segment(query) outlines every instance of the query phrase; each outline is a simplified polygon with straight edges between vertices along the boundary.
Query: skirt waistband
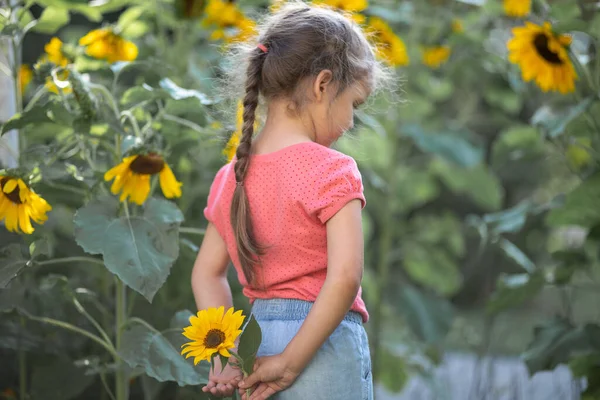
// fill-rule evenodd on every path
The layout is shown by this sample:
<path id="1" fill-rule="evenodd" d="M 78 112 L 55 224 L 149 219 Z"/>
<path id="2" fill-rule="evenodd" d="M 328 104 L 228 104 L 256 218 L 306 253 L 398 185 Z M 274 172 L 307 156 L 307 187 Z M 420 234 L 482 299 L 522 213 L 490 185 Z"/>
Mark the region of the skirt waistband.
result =
<path id="1" fill-rule="evenodd" d="M 295 299 L 284 299 L 276 298 L 274 299 L 255 299 L 253 303 L 251 311 L 257 320 L 301 320 L 305 319 L 314 303 L 307 301 Z M 362 324 L 362 317 L 360 313 L 353 311 L 349 311 L 343 319 L 346 321 Z"/>

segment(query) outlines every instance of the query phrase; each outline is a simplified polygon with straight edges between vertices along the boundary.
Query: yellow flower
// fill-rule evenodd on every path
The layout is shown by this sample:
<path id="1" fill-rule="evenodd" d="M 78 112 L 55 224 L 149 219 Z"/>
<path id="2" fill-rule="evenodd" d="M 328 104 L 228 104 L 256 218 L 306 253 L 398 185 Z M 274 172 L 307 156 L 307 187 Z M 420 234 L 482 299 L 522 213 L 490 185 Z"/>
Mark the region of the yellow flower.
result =
<path id="1" fill-rule="evenodd" d="M 59 81 L 66 83 L 66 86 L 59 88 L 56 84 L 51 76 L 46 78 L 45 86 L 47 90 L 56 94 L 59 94 L 59 89 L 63 94 L 67 94 L 72 92 L 72 88 L 69 82 L 68 84 L 69 71 L 65 69 L 61 71 L 56 74 Z"/>
<path id="2" fill-rule="evenodd" d="M 313 0 L 313 4 L 318 5 L 324 5 L 344 11 L 350 14 L 350 17 L 357 23 L 361 24 L 366 20 L 365 16 L 359 13 L 365 10 L 368 6 L 368 0 Z"/>
<path id="3" fill-rule="evenodd" d="M 464 27 L 462 21 L 458 19 L 454 19 L 451 24 L 451 28 L 454 33 L 460 33 L 464 32 Z"/>
<path id="4" fill-rule="evenodd" d="M 217 308 L 210 308 L 198 312 L 197 316 L 193 316 L 189 319 L 191 326 L 184 328 L 183 336 L 193 341 L 183 344 L 181 354 L 187 356 L 185 358 L 194 357 L 194 366 L 203 360 L 210 361 L 213 354 L 217 353 L 225 357 L 231 357 L 229 350 L 235 347 L 235 341 L 242 332 L 240 328 L 245 318 L 242 314 L 241 310 L 235 312 L 233 307 L 229 308 L 224 316 L 224 306 Z"/>
<path id="5" fill-rule="evenodd" d="M 46 60 L 58 66 L 65 67 L 70 63 L 68 59 L 63 52 L 63 42 L 59 39 L 57 37 L 53 37 L 50 42 L 45 45 L 44 49 L 46 53 L 42 60 Z"/>
<path id="6" fill-rule="evenodd" d="M 527 21 L 525 26 L 517 27 L 512 30 L 514 36 L 507 44 L 509 52 L 509 61 L 518 65 L 521 69 L 523 81 L 530 81 L 535 80 L 536 84 L 545 92 L 550 91 L 558 91 L 564 94 L 574 91 L 577 74 L 568 54 L 567 49 L 571 42 L 571 38 L 564 35 L 558 35 L 553 32 L 550 23 L 546 22 L 542 27 Z"/>
<path id="7" fill-rule="evenodd" d="M 243 120 L 243 103 L 240 101 L 237 106 L 236 119 L 236 128 L 234 132 L 230 138 L 223 151 L 223 153 L 227 158 L 227 162 L 231 161 L 234 156 L 239 145 L 242 132 Z M 255 131 L 258 129 L 259 123 L 256 119 L 254 126 Z"/>
<path id="8" fill-rule="evenodd" d="M 255 23 L 251 19 L 247 18 L 234 2 L 219 0 L 210 0 L 205 9 L 205 17 L 201 24 L 206 27 L 213 27 L 214 31 L 211 34 L 210 39 L 215 41 L 223 39 L 228 42 L 240 40 L 244 40 L 255 33 Z"/>
<path id="9" fill-rule="evenodd" d="M 20 92 L 23 94 L 27 86 L 31 81 L 33 77 L 33 71 L 28 65 L 24 64 L 20 66 L 19 75 L 19 84 Z"/>
<path id="10" fill-rule="evenodd" d="M 150 192 L 150 179 L 152 175 L 159 174 L 159 178 L 160 186 L 165 197 L 172 198 L 181 196 L 181 183 L 177 181 L 171 169 L 160 155 L 152 153 L 145 155 L 135 155 L 123 158 L 122 162 L 105 173 L 104 178 L 105 182 L 115 179 L 111 187 L 111 192 L 116 195 L 121 192 L 120 201 L 125 201 L 129 196 L 133 202 L 139 205 L 143 204 L 147 198 Z"/>
<path id="11" fill-rule="evenodd" d="M 504 0 L 504 10 L 507 15 L 513 17 L 523 17 L 529 14 L 531 10 L 531 0 Z"/>
<path id="12" fill-rule="evenodd" d="M 446 46 L 437 46 L 433 47 L 423 48 L 422 55 L 423 63 L 429 67 L 435 69 L 439 68 L 442 64 L 446 62 L 450 56 L 451 52 L 450 47 Z"/>
<path id="13" fill-rule="evenodd" d="M 365 30 L 372 36 L 375 43 L 377 53 L 379 57 L 385 60 L 392 66 L 404 66 L 409 64 L 409 57 L 404 42 L 395 34 L 387 23 L 378 17 L 371 17 Z"/>
<path id="14" fill-rule="evenodd" d="M 91 31 L 79 40 L 79 44 L 83 46 L 87 46 L 86 53 L 92 57 L 99 59 L 104 59 L 111 63 L 119 61 L 132 61 L 136 59 L 138 54 L 138 47 L 133 43 L 124 39 L 119 35 L 115 34 L 110 27 Z"/>
<path id="15" fill-rule="evenodd" d="M 0 175 L 0 221 L 4 220 L 7 230 L 14 232 L 22 232 L 28 234 L 34 233 L 34 229 L 31 224 L 31 219 L 40 225 L 48 219 L 46 213 L 53 208 L 41 197 L 28 187 L 22 179 L 4 175 Z"/>

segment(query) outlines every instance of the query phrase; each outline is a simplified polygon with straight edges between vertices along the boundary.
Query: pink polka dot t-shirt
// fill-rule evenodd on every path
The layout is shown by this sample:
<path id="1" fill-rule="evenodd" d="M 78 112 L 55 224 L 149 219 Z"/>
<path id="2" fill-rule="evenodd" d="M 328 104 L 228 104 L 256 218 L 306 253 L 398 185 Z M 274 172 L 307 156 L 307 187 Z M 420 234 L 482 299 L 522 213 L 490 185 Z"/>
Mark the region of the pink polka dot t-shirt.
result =
<path id="1" fill-rule="evenodd" d="M 262 266 L 255 266 L 256 287 L 249 287 L 242 271 L 237 254 L 237 248 L 230 221 L 230 207 L 236 183 L 233 168 L 236 157 L 218 171 L 211 186 L 204 214 L 208 221 L 212 222 L 226 243 L 228 251 L 245 294 L 251 303 L 256 299 L 285 298 L 315 301 L 326 277 L 327 269 L 327 244 L 325 223 L 351 199 L 360 199 L 363 209 L 366 203 L 361 176 L 354 158 L 314 142 L 301 142 L 270 153 L 252 155 L 244 186 L 249 202 L 254 233 L 259 243 L 270 247 L 261 258 Z M 365 323 L 368 319 L 368 313 L 361 297 L 362 287 L 350 309 L 361 314 Z"/>

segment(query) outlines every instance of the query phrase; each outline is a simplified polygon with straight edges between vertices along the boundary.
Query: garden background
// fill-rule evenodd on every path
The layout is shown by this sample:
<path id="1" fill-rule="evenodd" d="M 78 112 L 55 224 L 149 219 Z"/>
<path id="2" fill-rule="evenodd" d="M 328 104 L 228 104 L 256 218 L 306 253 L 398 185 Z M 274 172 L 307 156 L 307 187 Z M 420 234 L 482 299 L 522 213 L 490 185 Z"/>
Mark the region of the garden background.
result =
<path id="1" fill-rule="evenodd" d="M 368 325 L 379 398 L 400 396 L 416 378 L 423 383 L 411 398 L 454 398 L 436 371 L 448 363 L 450 355 L 464 354 L 473 359 L 468 370 L 450 371 L 465 379 L 459 399 L 532 399 L 510 378 L 503 390 L 493 385 L 493 360 L 503 356 L 517 376 L 559 369 L 566 384 L 550 391 L 558 398 L 600 399 L 599 253 L 600 239 L 600 4 L 594 0 L 370 0 L 319 0 L 348 13 L 369 32 L 381 58 L 391 66 L 402 91 L 377 95 L 357 114 L 355 131 L 335 146 L 356 159 L 362 174 L 368 206 L 364 209 L 365 258 L 364 296 L 372 317 Z M 204 362 L 195 367 L 180 355 L 181 332 L 194 308 L 189 275 L 206 225 L 202 212 L 213 175 L 232 155 L 239 137 L 239 111 L 216 94 L 215 79 L 222 74 L 222 46 L 251 37 L 256 19 L 278 5 L 262 0 L 5 0 L 0 2 L 0 188 L 0 349 L 0 399 L 207 399 L 199 389 L 208 375 Z M 135 165 L 147 180 L 130 196 L 111 193 L 110 169 L 123 163 L 125 169 Z M 230 276 L 236 307 L 248 309 L 234 275 Z"/>

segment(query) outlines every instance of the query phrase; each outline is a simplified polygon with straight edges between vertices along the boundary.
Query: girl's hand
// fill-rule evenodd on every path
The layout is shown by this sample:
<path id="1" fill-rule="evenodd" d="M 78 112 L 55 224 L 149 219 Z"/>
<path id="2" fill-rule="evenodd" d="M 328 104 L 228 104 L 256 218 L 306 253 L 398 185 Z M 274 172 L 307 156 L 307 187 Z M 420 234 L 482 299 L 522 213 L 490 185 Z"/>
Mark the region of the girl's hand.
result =
<path id="1" fill-rule="evenodd" d="M 242 400 L 262 400 L 267 399 L 274 394 L 291 386 L 301 372 L 291 366 L 286 358 L 281 354 L 277 355 L 257 358 L 254 367 L 254 372 L 244 379 L 239 383 L 240 393 L 242 396 Z M 246 389 L 251 388 L 256 385 L 249 398 L 246 395 Z"/>
<path id="2" fill-rule="evenodd" d="M 232 396 L 239 383 L 243 376 L 242 372 L 239 368 L 228 363 L 221 373 L 221 367 L 220 358 L 216 356 L 215 360 L 214 373 L 212 367 L 209 374 L 209 381 L 207 385 L 201 388 L 203 392 L 209 392 L 213 395 L 221 397 Z M 233 362 L 237 362 L 233 357 L 228 361 Z"/>

